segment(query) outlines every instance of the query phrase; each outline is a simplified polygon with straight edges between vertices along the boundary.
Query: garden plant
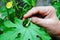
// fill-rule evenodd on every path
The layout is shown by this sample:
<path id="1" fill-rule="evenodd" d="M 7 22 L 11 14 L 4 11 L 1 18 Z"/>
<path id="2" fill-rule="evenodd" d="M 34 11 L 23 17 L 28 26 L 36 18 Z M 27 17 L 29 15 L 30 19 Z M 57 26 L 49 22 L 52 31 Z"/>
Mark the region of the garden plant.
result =
<path id="1" fill-rule="evenodd" d="M 23 19 L 25 13 L 26 15 L 27 11 L 36 6 L 36 1 L 38 0 L 0 0 L 0 40 L 52 40 L 52 38 L 48 32 L 47 34 L 47 31 L 41 26 L 37 26 L 39 25 L 33 24 L 30 20 L 30 18 L 27 19 L 23 21 L 22 19 Z M 57 15 L 60 20 L 60 1 L 58 0 L 59 1 L 55 0 L 52 0 L 51 3 L 51 5 L 55 7 L 57 11 Z"/>

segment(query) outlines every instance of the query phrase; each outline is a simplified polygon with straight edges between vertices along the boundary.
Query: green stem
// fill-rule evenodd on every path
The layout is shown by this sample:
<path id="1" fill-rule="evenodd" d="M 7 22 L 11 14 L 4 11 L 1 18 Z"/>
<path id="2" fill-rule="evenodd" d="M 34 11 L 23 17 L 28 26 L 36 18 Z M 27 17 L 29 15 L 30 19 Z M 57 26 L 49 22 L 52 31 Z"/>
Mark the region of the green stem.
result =
<path id="1" fill-rule="evenodd" d="M 12 0 L 14 4 L 14 5 L 18 11 L 18 7 L 15 1 L 16 0 Z"/>
<path id="2" fill-rule="evenodd" d="M 3 1 L 6 5 L 7 1 L 7 0 L 3 0 Z"/>
<path id="3" fill-rule="evenodd" d="M 23 26 L 27 28 L 28 26 L 29 28 L 30 22 L 32 20 L 29 19 L 25 19 L 23 22 Z"/>
<path id="4" fill-rule="evenodd" d="M 28 20 L 28 24 L 27 22 L 26 27 L 29 26 L 31 20 Z"/>

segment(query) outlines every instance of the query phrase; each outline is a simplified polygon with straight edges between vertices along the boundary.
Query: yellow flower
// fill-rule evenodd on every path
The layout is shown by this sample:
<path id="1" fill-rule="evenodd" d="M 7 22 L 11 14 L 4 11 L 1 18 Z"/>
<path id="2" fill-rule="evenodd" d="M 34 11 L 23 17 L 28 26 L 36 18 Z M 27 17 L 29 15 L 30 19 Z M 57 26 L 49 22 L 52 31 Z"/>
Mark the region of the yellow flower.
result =
<path id="1" fill-rule="evenodd" d="M 12 2 L 8 2 L 6 5 L 6 6 L 8 9 L 12 7 Z"/>

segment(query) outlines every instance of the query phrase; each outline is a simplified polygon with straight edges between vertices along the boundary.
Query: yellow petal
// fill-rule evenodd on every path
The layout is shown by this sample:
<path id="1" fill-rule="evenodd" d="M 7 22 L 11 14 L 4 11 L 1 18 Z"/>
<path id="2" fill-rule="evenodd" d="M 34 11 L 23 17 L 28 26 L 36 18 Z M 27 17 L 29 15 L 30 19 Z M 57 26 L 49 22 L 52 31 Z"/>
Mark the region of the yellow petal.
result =
<path id="1" fill-rule="evenodd" d="M 6 5 L 6 6 L 8 9 L 12 7 L 12 2 L 8 2 Z"/>

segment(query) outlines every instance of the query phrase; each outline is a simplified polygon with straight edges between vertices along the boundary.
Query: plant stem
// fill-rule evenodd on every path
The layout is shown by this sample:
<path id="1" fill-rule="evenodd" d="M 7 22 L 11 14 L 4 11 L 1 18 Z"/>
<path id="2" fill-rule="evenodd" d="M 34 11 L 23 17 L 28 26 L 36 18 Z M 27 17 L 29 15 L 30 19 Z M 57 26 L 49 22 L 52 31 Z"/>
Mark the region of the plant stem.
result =
<path id="1" fill-rule="evenodd" d="M 31 19 L 27 21 L 29 22 L 26 24 L 26 27 L 29 26 L 29 25 L 31 21 Z"/>
<path id="2" fill-rule="evenodd" d="M 16 0 L 12 0 L 14 4 L 14 5 L 18 11 L 18 9 L 17 5 L 15 1 Z"/>

